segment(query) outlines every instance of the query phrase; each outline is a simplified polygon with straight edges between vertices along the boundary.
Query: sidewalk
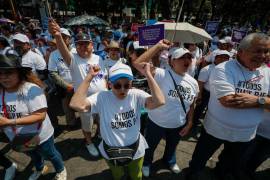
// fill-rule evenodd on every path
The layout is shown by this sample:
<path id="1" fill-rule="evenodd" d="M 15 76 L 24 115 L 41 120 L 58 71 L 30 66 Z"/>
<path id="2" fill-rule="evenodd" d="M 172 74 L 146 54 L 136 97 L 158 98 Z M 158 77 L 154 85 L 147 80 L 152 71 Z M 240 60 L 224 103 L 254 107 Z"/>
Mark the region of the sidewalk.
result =
<path id="1" fill-rule="evenodd" d="M 65 164 L 68 174 L 68 179 L 71 180 L 75 179 L 78 180 L 106 180 L 111 179 L 110 171 L 109 171 L 108 167 L 103 159 L 94 159 L 90 157 L 84 145 L 83 138 L 82 134 L 80 130 L 73 130 L 75 131 L 61 133 L 56 139 L 56 145 L 58 150 L 62 153 Z M 155 161 L 153 168 L 153 173 L 152 177 L 146 179 L 155 180 L 172 180 L 176 179 L 179 180 L 184 179 L 182 173 L 179 175 L 174 175 L 168 170 L 164 167 L 162 163 L 157 160 L 161 158 L 163 152 L 165 143 L 162 140 L 157 149 L 154 157 Z M 15 152 L 11 150 L 5 155 L 18 164 L 18 172 L 16 178 L 18 180 L 23 180 L 28 178 L 32 171 L 33 166 L 30 162 L 30 158 L 23 154 Z M 182 169 L 188 167 L 188 163 L 191 158 L 192 153 L 194 149 L 196 141 L 192 138 L 187 139 L 189 140 L 181 141 L 178 146 L 177 155 L 177 162 Z M 270 160 L 268 160 L 257 170 L 260 171 L 257 176 L 259 180 L 266 180 L 270 179 Z M 41 179 L 48 180 L 53 179 L 54 175 L 54 170 L 52 166 L 49 162 L 45 162 L 49 166 L 49 170 Z M 217 161 L 217 156 L 219 152 L 217 152 L 208 163 L 207 166 L 211 168 L 215 166 L 215 162 Z M 210 169 L 206 168 L 204 176 L 206 176 L 202 179 L 208 180 L 211 179 Z M 0 147 L 4 153 L 9 148 L 3 144 Z M 1 166 L 0 173 L 0 177 L 3 177 L 3 170 Z"/>

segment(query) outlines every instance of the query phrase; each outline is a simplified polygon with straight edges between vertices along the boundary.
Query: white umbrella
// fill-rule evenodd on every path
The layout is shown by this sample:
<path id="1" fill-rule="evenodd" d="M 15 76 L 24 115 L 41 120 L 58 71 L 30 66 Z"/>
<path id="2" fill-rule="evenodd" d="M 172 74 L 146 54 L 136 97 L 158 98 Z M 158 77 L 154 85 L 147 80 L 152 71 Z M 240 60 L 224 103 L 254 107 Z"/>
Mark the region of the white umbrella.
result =
<path id="1" fill-rule="evenodd" d="M 66 22 L 64 24 L 65 26 L 69 26 L 84 25 L 101 26 L 109 26 L 109 23 L 100 18 L 96 16 L 92 16 L 85 14 L 84 15 L 78 16 L 70 19 Z"/>
<path id="2" fill-rule="evenodd" d="M 158 24 L 164 24 L 165 28 L 165 38 L 169 40 L 172 40 L 175 42 L 190 43 L 198 43 L 202 42 L 206 40 L 212 40 L 212 38 L 205 30 L 194 26 L 190 24 L 185 22 L 178 23 L 160 22 L 155 23 Z M 174 32 L 175 31 L 176 31 L 175 35 L 174 40 L 173 40 Z"/>

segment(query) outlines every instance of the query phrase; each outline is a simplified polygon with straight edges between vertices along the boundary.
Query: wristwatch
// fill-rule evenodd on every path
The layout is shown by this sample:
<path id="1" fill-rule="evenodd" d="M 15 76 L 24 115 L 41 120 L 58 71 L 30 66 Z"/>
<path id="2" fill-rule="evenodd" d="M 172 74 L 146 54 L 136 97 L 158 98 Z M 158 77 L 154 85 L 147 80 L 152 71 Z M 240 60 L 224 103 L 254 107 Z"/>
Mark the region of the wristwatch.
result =
<path id="1" fill-rule="evenodd" d="M 266 102 L 265 98 L 263 97 L 258 97 L 257 101 L 260 106 L 264 106 Z"/>

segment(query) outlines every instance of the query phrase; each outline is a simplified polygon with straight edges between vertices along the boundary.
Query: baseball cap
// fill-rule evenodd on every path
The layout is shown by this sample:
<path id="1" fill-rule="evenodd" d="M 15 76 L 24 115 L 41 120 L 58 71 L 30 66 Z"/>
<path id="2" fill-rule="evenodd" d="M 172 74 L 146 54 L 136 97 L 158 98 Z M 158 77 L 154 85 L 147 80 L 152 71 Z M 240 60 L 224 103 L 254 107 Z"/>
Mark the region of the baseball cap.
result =
<path id="1" fill-rule="evenodd" d="M 30 42 L 29 38 L 25 35 L 20 33 L 18 33 L 13 36 L 13 40 L 17 40 L 24 43 L 30 43 Z"/>
<path id="2" fill-rule="evenodd" d="M 219 43 L 224 44 L 227 42 L 223 39 L 222 39 L 218 41 Z"/>
<path id="3" fill-rule="evenodd" d="M 78 33 L 75 38 L 75 43 L 81 41 L 83 41 L 92 42 L 92 41 L 91 37 L 87 34 L 83 33 Z"/>
<path id="4" fill-rule="evenodd" d="M 224 50 L 217 50 L 213 55 L 213 61 L 215 61 L 216 56 L 222 55 L 226 55 L 230 57 L 230 53 L 228 51 Z"/>
<path id="5" fill-rule="evenodd" d="M 172 56 L 171 59 L 176 59 L 180 58 L 186 54 L 187 54 L 191 55 L 192 58 L 192 55 L 189 50 L 185 48 L 179 48 L 177 49 L 172 52 Z"/>
<path id="6" fill-rule="evenodd" d="M 131 68 L 127 65 L 122 63 L 123 62 L 117 62 L 116 64 L 109 69 L 109 81 L 113 83 L 115 83 L 118 79 L 123 78 L 128 78 L 129 80 L 133 80 L 133 76 Z"/>
<path id="7" fill-rule="evenodd" d="M 71 37 L 71 36 L 70 32 L 66 29 L 64 28 L 60 28 L 61 35 L 62 34 L 66 35 L 70 37 Z"/>

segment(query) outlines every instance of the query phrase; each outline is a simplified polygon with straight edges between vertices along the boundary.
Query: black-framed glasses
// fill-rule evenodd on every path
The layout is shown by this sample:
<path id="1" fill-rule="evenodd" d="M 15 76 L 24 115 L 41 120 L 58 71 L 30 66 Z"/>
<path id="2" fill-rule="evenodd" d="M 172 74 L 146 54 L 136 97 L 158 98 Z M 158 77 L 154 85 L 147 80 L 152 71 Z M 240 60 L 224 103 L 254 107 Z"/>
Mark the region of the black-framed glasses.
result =
<path id="1" fill-rule="evenodd" d="M 126 90 L 131 88 L 131 84 L 128 83 L 124 84 L 117 83 L 113 84 L 114 89 L 117 89 L 118 90 L 123 88 L 126 89 Z"/>

